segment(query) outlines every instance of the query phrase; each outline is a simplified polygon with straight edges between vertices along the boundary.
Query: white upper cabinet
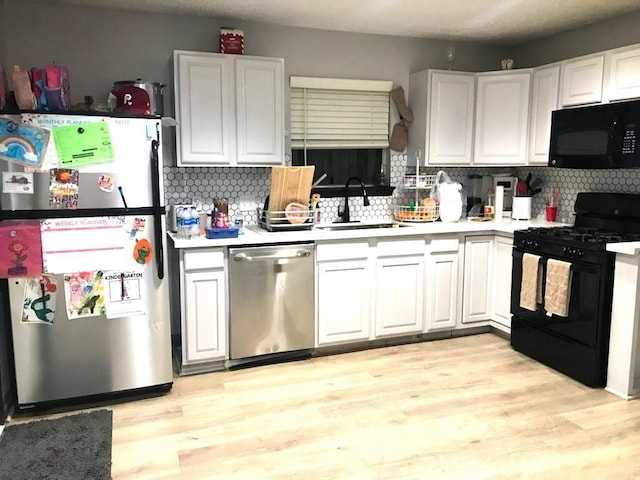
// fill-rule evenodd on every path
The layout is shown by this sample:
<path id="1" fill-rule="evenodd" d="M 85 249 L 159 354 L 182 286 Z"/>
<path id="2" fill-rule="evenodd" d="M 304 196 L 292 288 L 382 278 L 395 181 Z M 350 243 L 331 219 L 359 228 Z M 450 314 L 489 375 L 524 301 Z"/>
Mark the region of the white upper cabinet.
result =
<path id="1" fill-rule="evenodd" d="M 560 70 L 560 65 L 553 65 L 534 69 L 532 85 L 531 117 L 529 143 L 529 164 L 534 164 L 547 165 L 550 140 L 551 122 L 551 117 L 552 111 L 558 109 L 558 101 Z"/>
<path id="2" fill-rule="evenodd" d="M 607 96 L 609 101 L 630 99 L 640 97 L 640 46 L 636 45 L 631 48 L 627 47 L 607 52 L 606 60 L 608 76 L 607 81 Z"/>
<path id="3" fill-rule="evenodd" d="M 194 52 L 175 51 L 174 56 L 175 111 L 177 123 L 177 166 L 202 166 L 269 165 L 282 163 L 284 148 L 284 63 L 283 59 Z"/>
<path id="4" fill-rule="evenodd" d="M 527 146 L 531 69 L 522 69 L 516 71 L 495 73 L 495 72 L 478 74 L 477 81 L 474 164 L 481 165 L 525 165 L 527 154 Z"/>
<path id="5" fill-rule="evenodd" d="M 584 57 L 568 60 L 562 63 L 561 80 L 561 106 L 567 106 L 595 103 L 600 103 L 602 99 L 603 76 L 604 62 L 604 54 L 599 54 L 594 56 Z"/>
<path id="6" fill-rule="evenodd" d="M 426 157 L 426 163 L 432 165 L 470 165 L 472 160 L 475 74 L 471 73 L 431 70 L 410 74 L 409 103 L 414 115 L 414 120 L 409 126 L 408 153 L 413 156 L 418 148 Z"/>
<path id="7" fill-rule="evenodd" d="M 284 155 L 284 64 L 282 59 L 250 59 L 238 57 L 235 62 L 237 163 L 244 165 L 277 164 L 282 162 Z"/>
<path id="8" fill-rule="evenodd" d="M 184 166 L 199 165 L 229 165 L 233 158 L 231 150 L 235 141 L 233 79 L 232 57 L 192 52 L 174 52 L 175 114 L 178 122 L 177 133 L 177 143 L 178 165 Z"/>

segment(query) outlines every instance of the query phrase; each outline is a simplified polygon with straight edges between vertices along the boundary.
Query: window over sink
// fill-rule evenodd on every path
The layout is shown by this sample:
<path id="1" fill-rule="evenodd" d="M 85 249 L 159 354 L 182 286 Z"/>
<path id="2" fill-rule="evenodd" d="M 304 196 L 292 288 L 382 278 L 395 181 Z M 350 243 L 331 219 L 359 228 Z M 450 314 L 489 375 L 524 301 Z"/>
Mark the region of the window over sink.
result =
<path id="1" fill-rule="evenodd" d="M 358 177 L 368 186 L 377 186 L 376 191 L 371 191 L 371 195 L 390 195 L 393 189 L 389 187 L 390 156 L 389 151 L 389 131 L 390 91 L 393 85 L 391 81 L 385 81 L 291 76 L 290 81 L 290 103 L 292 166 L 315 165 L 314 181 L 326 173 L 326 178 L 317 186 L 324 197 L 343 196 L 345 183 L 351 177 Z"/>

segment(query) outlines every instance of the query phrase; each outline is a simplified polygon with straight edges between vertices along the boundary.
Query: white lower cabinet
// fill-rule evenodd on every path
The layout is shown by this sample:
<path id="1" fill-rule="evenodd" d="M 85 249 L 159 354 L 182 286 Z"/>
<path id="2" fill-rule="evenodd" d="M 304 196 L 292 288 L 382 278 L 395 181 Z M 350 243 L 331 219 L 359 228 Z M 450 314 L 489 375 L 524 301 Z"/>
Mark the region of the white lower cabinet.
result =
<path id="1" fill-rule="evenodd" d="M 316 249 L 317 290 L 316 295 L 317 327 L 317 345 L 321 346 L 350 343 L 422 332 L 424 328 L 424 301 L 425 243 L 423 238 L 414 239 L 342 241 L 318 243 Z"/>
<path id="2" fill-rule="evenodd" d="M 424 240 L 412 240 L 381 241 L 376 244 L 375 303 L 375 337 L 393 336 L 423 332 L 424 324 L 424 287 L 425 265 L 425 245 Z"/>
<path id="3" fill-rule="evenodd" d="M 431 331 L 443 329 L 452 329 L 458 326 L 461 300 L 460 264 L 459 241 L 458 237 L 441 237 L 431 239 L 426 265 L 427 276 L 426 293 L 426 320 L 426 331 Z"/>
<path id="4" fill-rule="evenodd" d="M 504 331 L 510 332 L 511 320 L 510 306 L 511 294 L 512 261 L 513 237 L 495 235 L 494 244 L 494 252 L 492 292 L 492 312 L 491 317 L 494 322 L 494 326 Z"/>
<path id="5" fill-rule="evenodd" d="M 477 236 L 469 236 L 465 237 L 464 260 L 463 315 L 462 320 L 463 324 L 486 321 L 490 320 L 491 316 L 492 285 L 493 271 L 493 251 L 494 235 L 479 235 Z"/>
<path id="6" fill-rule="evenodd" d="M 182 352 L 182 364 L 187 365 L 228 359 L 228 343 L 227 334 L 228 328 L 226 274 L 225 270 L 226 254 L 224 249 L 199 249 L 197 250 L 182 251 L 180 268 L 181 272 L 181 284 L 182 300 L 181 304 Z"/>
<path id="7" fill-rule="evenodd" d="M 369 259 L 369 246 L 367 241 L 351 242 L 319 243 L 316 248 L 317 274 L 316 310 L 317 320 L 317 342 L 318 346 L 355 342 L 369 339 L 370 330 L 369 311 L 371 283 L 371 267 Z"/>

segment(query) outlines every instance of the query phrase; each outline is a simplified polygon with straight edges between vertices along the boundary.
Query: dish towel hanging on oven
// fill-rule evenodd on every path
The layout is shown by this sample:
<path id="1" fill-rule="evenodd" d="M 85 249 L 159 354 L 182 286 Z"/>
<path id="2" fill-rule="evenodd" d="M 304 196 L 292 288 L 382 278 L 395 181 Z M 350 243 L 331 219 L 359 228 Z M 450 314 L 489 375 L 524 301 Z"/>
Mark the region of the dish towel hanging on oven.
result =
<path id="1" fill-rule="evenodd" d="M 545 292 L 544 299 L 544 307 L 547 312 L 562 317 L 567 317 L 568 313 L 571 288 L 572 276 L 571 263 L 553 259 L 547 259 Z"/>
<path id="2" fill-rule="evenodd" d="M 542 302 L 542 270 L 540 267 L 540 256 L 528 253 L 524 253 L 522 259 L 522 276 L 520 294 L 520 307 L 532 311 L 536 311 L 538 304 Z"/>

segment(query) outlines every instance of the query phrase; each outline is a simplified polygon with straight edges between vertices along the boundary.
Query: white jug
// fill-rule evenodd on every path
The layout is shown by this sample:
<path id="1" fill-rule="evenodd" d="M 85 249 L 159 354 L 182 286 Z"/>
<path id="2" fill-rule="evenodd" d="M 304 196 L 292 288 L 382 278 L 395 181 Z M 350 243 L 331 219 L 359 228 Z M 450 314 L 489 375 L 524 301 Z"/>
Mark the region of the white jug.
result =
<path id="1" fill-rule="evenodd" d="M 456 222 L 460 219 L 462 212 L 462 198 L 461 193 L 462 185 L 459 183 L 443 183 L 438 185 L 439 202 L 439 211 L 441 222 Z"/>

